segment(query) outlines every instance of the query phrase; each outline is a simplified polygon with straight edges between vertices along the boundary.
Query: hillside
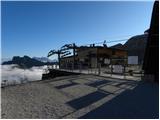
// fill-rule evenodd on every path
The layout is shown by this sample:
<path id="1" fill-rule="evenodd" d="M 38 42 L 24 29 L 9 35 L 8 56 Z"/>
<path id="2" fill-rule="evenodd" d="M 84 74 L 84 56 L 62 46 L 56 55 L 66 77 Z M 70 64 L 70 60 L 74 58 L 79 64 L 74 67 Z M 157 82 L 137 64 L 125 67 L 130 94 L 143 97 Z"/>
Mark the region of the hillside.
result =
<path id="1" fill-rule="evenodd" d="M 52 62 L 47 62 L 45 63 L 37 60 L 29 57 L 30 56 L 19 57 L 21 56 L 14 56 L 11 61 L 3 62 L 2 65 L 5 65 L 16 64 L 23 68 L 30 68 L 34 66 L 38 66 L 49 65 L 55 64 Z"/>
<path id="2" fill-rule="evenodd" d="M 144 53 L 145 53 L 145 49 L 147 41 L 147 34 L 141 34 L 143 35 L 138 35 L 130 38 L 124 45 L 120 44 L 117 44 L 111 47 L 112 48 L 124 49 L 128 50 L 128 56 L 138 56 L 139 62 L 140 63 L 144 62 L 143 61 Z"/>
<path id="3" fill-rule="evenodd" d="M 110 47 L 113 48 L 122 49 L 123 47 L 124 46 L 120 43 L 117 44 L 113 46 Z"/>

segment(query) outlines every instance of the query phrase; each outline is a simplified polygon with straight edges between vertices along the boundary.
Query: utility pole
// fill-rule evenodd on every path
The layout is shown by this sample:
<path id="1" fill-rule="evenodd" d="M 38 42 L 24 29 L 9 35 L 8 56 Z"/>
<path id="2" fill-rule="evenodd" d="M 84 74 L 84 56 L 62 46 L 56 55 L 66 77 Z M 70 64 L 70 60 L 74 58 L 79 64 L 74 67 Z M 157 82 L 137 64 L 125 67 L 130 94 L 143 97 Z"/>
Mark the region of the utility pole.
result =
<path id="1" fill-rule="evenodd" d="M 144 72 L 144 78 L 142 79 L 152 81 L 159 82 L 159 1 L 155 1 L 154 4 L 153 8 L 151 21 L 149 30 L 147 42 L 146 47 L 144 58 L 143 68 Z"/>
<path id="2" fill-rule="evenodd" d="M 57 53 L 58 55 L 58 60 L 59 68 L 61 68 L 60 65 L 61 67 L 61 62 L 60 64 L 61 60 L 60 55 L 61 53 L 59 49 Z"/>
<path id="3" fill-rule="evenodd" d="M 75 43 L 73 43 L 73 69 L 75 69 L 75 50 L 76 48 Z"/>

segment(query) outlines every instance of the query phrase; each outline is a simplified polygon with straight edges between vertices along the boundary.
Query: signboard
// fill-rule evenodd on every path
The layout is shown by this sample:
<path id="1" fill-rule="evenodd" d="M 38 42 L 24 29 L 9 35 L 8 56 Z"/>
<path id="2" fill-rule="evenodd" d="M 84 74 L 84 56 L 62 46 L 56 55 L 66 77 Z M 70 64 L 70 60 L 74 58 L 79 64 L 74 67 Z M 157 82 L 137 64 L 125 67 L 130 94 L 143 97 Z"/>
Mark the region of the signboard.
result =
<path id="1" fill-rule="evenodd" d="M 123 73 L 123 71 L 124 67 L 121 65 L 113 65 L 113 72 L 116 73 Z"/>
<path id="2" fill-rule="evenodd" d="M 85 60 L 82 58 L 80 58 L 80 62 L 84 62 Z"/>
<path id="3" fill-rule="evenodd" d="M 137 65 L 138 63 L 138 56 L 128 56 L 128 64 Z"/>
<path id="4" fill-rule="evenodd" d="M 105 57 L 104 62 L 106 64 L 110 64 L 110 59 L 106 59 Z"/>

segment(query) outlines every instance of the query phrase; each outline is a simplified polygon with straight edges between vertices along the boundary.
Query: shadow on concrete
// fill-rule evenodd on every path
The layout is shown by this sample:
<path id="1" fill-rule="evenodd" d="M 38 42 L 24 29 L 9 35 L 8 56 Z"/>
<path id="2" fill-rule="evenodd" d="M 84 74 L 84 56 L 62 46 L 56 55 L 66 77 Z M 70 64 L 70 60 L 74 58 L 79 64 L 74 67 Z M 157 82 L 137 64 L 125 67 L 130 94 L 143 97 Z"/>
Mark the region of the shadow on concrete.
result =
<path id="1" fill-rule="evenodd" d="M 126 84 L 124 85 L 135 86 L 140 82 L 136 81 L 126 81 L 128 82 L 124 81 L 126 82 L 114 82 L 118 84 L 113 86 L 119 87 L 121 87 L 119 86 Z"/>
<path id="2" fill-rule="evenodd" d="M 67 104 L 76 109 L 77 109 L 77 110 L 87 106 L 103 98 L 107 96 L 108 94 L 98 91 L 91 93 L 85 96 L 75 99 L 71 101 L 67 102 Z"/>
<path id="3" fill-rule="evenodd" d="M 88 86 L 97 87 L 101 85 L 103 85 L 112 81 L 102 80 L 97 80 L 97 81 L 87 84 Z"/>
<path id="4" fill-rule="evenodd" d="M 69 84 L 59 85 L 61 86 L 57 86 L 54 88 L 61 89 L 69 87 L 76 85 L 79 85 L 76 83 L 67 83 Z"/>
<path id="5" fill-rule="evenodd" d="M 102 119 L 106 118 L 115 119 L 117 118 L 122 119 L 135 119 L 139 118 L 139 119 L 143 118 L 144 119 L 148 119 L 159 118 L 159 88 L 158 84 L 154 84 L 142 82 L 140 82 L 137 87 L 136 87 L 132 90 L 127 90 L 104 104 L 98 108 L 92 111 L 81 117 L 79 118 L 84 119 Z M 94 98 L 87 97 L 89 98 L 87 99 L 96 99 L 96 97 Z M 77 104 L 79 103 L 77 102 L 76 102 Z"/>
<path id="6" fill-rule="evenodd" d="M 50 73 L 42 74 L 42 80 L 49 79 L 57 77 L 64 76 L 76 75 L 80 75 L 82 73 L 76 73 L 67 71 L 63 71 L 58 69 L 49 69 L 48 68 L 49 72 Z"/>

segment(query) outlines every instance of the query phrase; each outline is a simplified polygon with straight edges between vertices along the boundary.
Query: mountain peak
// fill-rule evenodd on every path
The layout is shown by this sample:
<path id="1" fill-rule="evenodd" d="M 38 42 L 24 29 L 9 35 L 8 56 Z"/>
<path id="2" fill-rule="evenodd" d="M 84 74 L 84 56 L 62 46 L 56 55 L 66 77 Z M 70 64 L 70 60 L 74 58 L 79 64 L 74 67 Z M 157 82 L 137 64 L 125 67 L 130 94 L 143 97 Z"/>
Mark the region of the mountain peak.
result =
<path id="1" fill-rule="evenodd" d="M 11 61 L 3 62 L 2 65 L 5 65 L 16 64 L 23 68 L 30 68 L 34 66 L 38 66 L 49 65 L 55 64 L 52 62 L 47 62 L 45 63 L 32 58 L 30 58 L 30 57 L 25 55 L 25 56 L 22 57 L 18 56 L 13 56 L 12 60 Z"/>
<path id="2" fill-rule="evenodd" d="M 111 48 L 124 49 L 128 51 L 128 56 L 138 56 L 139 62 L 140 63 L 144 62 L 143 61 L 144 54 L 146 45 L 147 43 L 147 39 L 148 35 L 146 34 L 141 34 L 143 35 L 138 35 L 134 36 L 129 39 L 128 40 L 124 45 L 120 44 L 120 43 L 113 46 L 111 46 Z"/>

